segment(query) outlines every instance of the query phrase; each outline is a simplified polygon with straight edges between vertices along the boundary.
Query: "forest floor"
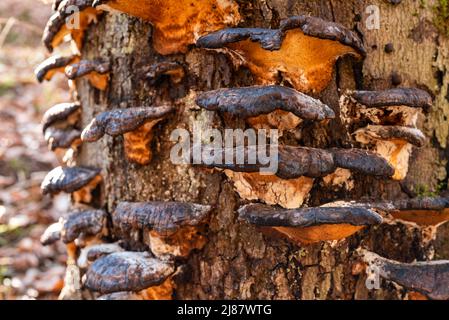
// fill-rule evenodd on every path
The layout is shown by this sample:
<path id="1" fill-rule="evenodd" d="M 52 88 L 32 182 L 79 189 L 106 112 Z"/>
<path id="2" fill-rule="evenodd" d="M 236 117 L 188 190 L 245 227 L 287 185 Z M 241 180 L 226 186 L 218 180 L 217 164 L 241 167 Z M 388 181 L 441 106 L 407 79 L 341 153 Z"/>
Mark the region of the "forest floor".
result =
<path id="1" fill-rule="evenodd" d="M 48 225 L 58 220 L 61 212 L 68 209 L 69 202 L 67 196 L 59 196 L 54 199 L 40 196 L 40 183 L 47 172 L 57 165 L 54 155 L 49 151 L 43 139 L 40 122 L 44 111 L 56 103 L 68 101 L 69 97 L 66 82 L 62 76 L 44 84 L 38 84 L 33 73 L 34 68 L 49 55 L 40 41 L 43 28 L 51 13 L 51 6 L 40 1 L 32 0 L 1 0 L 0 5 L 0 299 L 56 299 L 63 283 L 65 264 L 64 245 L 58 244 L 45 248 L 39 243 L 39 238 Z"/>

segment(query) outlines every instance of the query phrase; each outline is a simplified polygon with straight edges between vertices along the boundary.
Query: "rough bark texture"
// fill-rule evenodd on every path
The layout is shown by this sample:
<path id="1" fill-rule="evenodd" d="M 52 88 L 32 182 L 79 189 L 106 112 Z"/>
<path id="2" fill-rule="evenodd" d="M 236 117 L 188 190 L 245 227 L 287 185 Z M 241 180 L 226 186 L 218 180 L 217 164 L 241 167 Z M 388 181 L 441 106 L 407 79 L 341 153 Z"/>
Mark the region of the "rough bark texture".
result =
<path id="1" fill-rule="evenodd" d="M 243 204 L 224 175 L 188 166 L 173 165 L 169 159 L 172 143 L 169 139 L 171 131 L 177 128 L 192 129 L 192 121 L 199 121 L 203 127 L 244 128 L 244 121 L 225 118 L 216 113 L 198 109 L 194 103 L 195 93 L 221 88 L 253 84 L 250 73 L 244 69 L 236 70 L 224 54 L 192 48 L 187 54 L 164 57 L 156 54 L 152 46 L 150 25 L 125 15 L 107 14 L 88 33 L 83 54 L 83 59 L 110 58 L 112 72 L 109 88 L 105 93 L 92 88 L 83 80 L 76 82 L 83 107 L 83 126 L 87 125 L 97 113 L 117 108 L 167 104 L 174 104 L 178 110 L 155 128 L 154 157 L 150 165 L 143 167 L 130 164 L 124 157 L 123 137 L 106 137 L 94 144 L 84 144 L 78 165 L 96 166 L 102 169 L 104 184 L 95 205 L 112 212 L 119 201 L 188 201 L 211 205 L 215 207 L 208 229 L 208 243 L 202 251 L 192 253 L 181 276 L 176 278 L 175 299 L 365 299 L 405 299 L 406 292 L 384 281 L 381 290 L 368 291 L 364 274 L 352 275 L 355 249 L 361 245 L 385 257 L 404 262 L 429 259 L 435 256 L 434 243 L 426 241 L 422 231 L 399 224 L 373 227 L 338 243 L 321 243 L 300 247 L 283 240 L 264 235 L 249 225 L 238 221 L 236 209 Z M 427 119 L 420 119 L 419 125 L 431 139 L 427 146 L 413 152 L 408 177 L 402 183 L 355 175 L 355 188 L 349 192 L 329 188 L 317 179 L 308 205 L 318 205 L 335 200 L 356 199 L 399 199 L 415 195 L 424 185 L 431 191 L 446 179 L 449 127 L 447 120 L 449 113 L 448 99 L 449 73 L 444 66 L 449 64 L 449 40 L 438 33 L 431 23 L 432 11 L 420 7 L 417 1 L 404 1 L 397 6 L 382 0 L 359 1 L 306 0 L 249 0 L 239 1 L 242 18 L 241 27 L 278 27 L 280 19 L 297 14 L 311 15 L 338 22 L 358 32 L 365 42 L 368 54 L 363 66 L 348 58 L 338 62 L 333 82 L 318 98 L 338 112 L 338 96 L 347 89 L 384 89 L 392 87 L 391 76 L 394 72 L 402 77 L 401 86 L 416 86 L 431 91 L 436 98 L 434 107 Z M 300 144 L 315 147 L 348 147 L 347 133 L 338 118 L 325 125 L 308 124 Z M 186 65 L 186 78 L 179 84 L 171 84 L 168 80 L 152 86 L 145 79 L 145 67 L 164 58 Z M 366 30 L 366 7 L 375 4 L 381 8 L 381 30 Z M 440 227 L 436 248 L 437 258 L 449 258 L 449 229 Z M 384 46 L 391 41 L 396 49 L 392 54 L 385 53 Z M 283 143 L 298 144 L 294 137 L 284 136 Z"/>

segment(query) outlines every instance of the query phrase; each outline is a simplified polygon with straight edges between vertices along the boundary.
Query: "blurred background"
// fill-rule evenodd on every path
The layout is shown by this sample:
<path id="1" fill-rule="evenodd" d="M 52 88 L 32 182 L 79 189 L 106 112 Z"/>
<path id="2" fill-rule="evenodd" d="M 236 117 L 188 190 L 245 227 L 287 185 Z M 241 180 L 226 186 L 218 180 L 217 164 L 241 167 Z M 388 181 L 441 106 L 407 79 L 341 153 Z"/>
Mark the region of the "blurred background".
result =
<path id="1" fill-rule="evenodd" d="M 69 200 L 64 194 L 53 199 L 41 196 L 40 183 L 47 172 L 57 165 L 57 161 L 44 142 L 40 123 L 43 113 L 50 107 L 57 103 L 70 101 L 67 84 L 62 75 L 58 75 L 50 82 L 38 84 L 33 72 L 35 67 L 49 56 L 41 42 L 42 31 L 51 13 L 50 0 L 0 0 L 0 7 L 0 299 L 56 299 L 63 284 L 65 265 L 64 246 L 60 243 L 44 248 L 39 241 L 40 236 L 49 225 L 58 220 L 59 215 L 68 208 Z"/>

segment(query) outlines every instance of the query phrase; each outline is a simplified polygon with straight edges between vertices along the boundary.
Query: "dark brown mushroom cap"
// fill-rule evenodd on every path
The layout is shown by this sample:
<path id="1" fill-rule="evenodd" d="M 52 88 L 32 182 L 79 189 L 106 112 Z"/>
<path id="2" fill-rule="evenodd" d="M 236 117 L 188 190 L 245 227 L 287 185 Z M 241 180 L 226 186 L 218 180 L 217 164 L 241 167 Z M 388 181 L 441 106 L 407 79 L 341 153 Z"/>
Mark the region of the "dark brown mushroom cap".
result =
<path id="1" fill-rule="evenodd" d="M 42 120 L 43 132 L 45 132 L 47 128 L 54 124 L 55 122 L 67 120 L 66 119 L 73 114 L 74 114 L 80 110 L 81 105 L 78 101 L 73 103 L 62 103 L 54 106 L 45 112 Z"/>
<path id="2" fill-rule="evenodd" d="M 89 248 L 87 254 L 87 260 L 92 262 L 102 257 L 113 253 L 125 251 L 124 250 L 119 244 L 120 243 L 103 243 L 101 244 L 95 245 Z"/>
<path id="3" fill-rule="evenodd" d="M 245 28 L 227 28 L 204 36 L 198 39 L 196 45 L 201 48 L 216 49 L 225 47 L 228 44 L 238 42 L 249 39 L 254 42 L 258 42 L 263 49 L 273 51 L 281 48 L 286 31 L 298 28 L 306 35 L 323 39 L 339 41 L 342 44 L 351 47 L 364 56 L 366 52 L 360 39 L 355 33 L 339 24 L 333 22 L 329 22 L 315 17 L 310 17 L 309 16 L 296 16 L 283 20 L 279 29 Z"/>
<path id="4" fill-rule="evenodd" d="M 342 25 L 334 22 L 327 21 L 317 17 L 300 15 L 296 16 L 290 17 L 281 21 L 280 29 L 285 33 L 288 30 L 300 28 L 303 33 L 309 36 L 330 40 L 337 41 L 344 45 L 349 46 L 359 52 L 362 56 L 366 56 L 366 51 L 362 42 L 355 32 L 350 30 Z"/>
<path id="5" fill-rule="evenodd" d="M 157 62 L 151 65 L 148 71 L 145 75 L 145 78 L 153 85 L 157 83 L 159 79 L 165 75 L 167 76 L 171 76 L 173 81 L 176 83 L 180 82 L 185 74 L 184 67 L 179 63 L 175 61 L 163 61 L 161 62 Z"/>
<path id="6" fill-rule="evenodd" d="M 67 18 L 73 14 L 73 10 L 69 10 L 72 6 L 76 7 L 81 11 L 86 9 L 92 7 L 93 0 L 62 0 L 59 5 L 56 12 L 51 16 L 44 30 L 42 40 L 44 44 L 51 53 L 54 49 L 52 43 L 54 38 L 63 27 L 66 23 Z"/>
<path id="7" fill-rule="evenodd" d="M 406 199 L 396 200 L 391 202 L 392 207 L 397 210 L 423 210 L 436 211 L 443 210 L 449 208 L 449 197 L 419 197 L 421 198 Z"/>
<path id="8" fill-rule="evenodd" d="M 100 174 L 100 170 L 86 167 L 57 167 L 48 173 L 41 184 L 42 194 L 56 194 L 63 191 L 67 193 L 72 193 L 80 189 L 88 184 Z"/>
<path id="9" fill-rule="evenodd" d="M 66 67 L 69 64 L 75 59 L 78 57 L 75 55 L 69 56 L 65 56 L 57 55 L 51 57 L 47 59 L 38 66 L 35 70 L 35 75 L 39 82 L 43 82 L 46 78 L 47 74 L 53 70 Z"/>
<path id="10" fill-rule="evenodd" d="M 174 271 L 174 264 L 153 258 L 146 252 L 141 253 L 135 252 L 122 252 L 108 255 L 97 260 L 91 265 L 86 274 L 85 286 L 90 290 L 99 292 L 104 294 L 124 291 L 135 292 L 154 286 L 161 285 Z"/>
<path id="11" fill-rule="evenodd" d="M 65 129 L 61 129 L 50 127 L 45 130 L 45 134 L 44 136 L 49 148 L 53 151 L 59 148 L 66 149 L 70 148 L 75 141 L 80 139 L 81 135 L 80 131 L 73 128 Z"/>
<path id="12" fill-rule="evenodd" d="M 124 232 L 128 232 L 131 230 L 140 230 L 144 229 L 153 230 L 160 234 L 172 233 L 183 227 L 194 226 L 204 223 L 211 211 L 210 206 L 191 203 L 175 202 L 143 202 L 139 203 L 127 202 L 121 202 L 117 206 L 113 215 L 113 224 L 118 227 Z"/>
<path id="13" fill-rule="evenodd" d="M 288 87 L 274 86 L 259 86 L 240 88 L 226 89 L 222 89 L 206 92 L 199 95 L 196 102 L 200 107 L 213 111 L 227 112 L 239 117 L 247 118 L 270 113 L 278 109 L 290 112 L 303 119 L 309 120 L 320 121 L 326 119 L 331 119 L 335 117 L 334 111 L 329 107 L 320 101 Z"/>
<path id="14" fill-rule="evenodd" d="M 335 171 L 336 169 L 332 154 L 326 150 L 303 147 L 295 147 L 280 145 L 278 148 L 278 169 L 275 175 L 282 179 L 295 179 L 304 176 L 312 178 L 323 177 Z M 249 163 L 250 156 L 254 158 L 258 151 L 254 148 L 245 146 L 246 147 L 224 148 L 217 152 L 222 154 L 222 159 L 227 159 L 226 154 L 234 156 L 232 163 L 224 163 L 225 161 L 218 163 L 202 163 L 201 166 L 212 168 L 228 169 L 232 171 L 239 172 L 254 173 L 259 172 L 263 168 L 267 168 L 268 164 L 261 164 L 258 157 L 254 163 Z M 244 154 L 244 163 L 239 162 L 237 158 L 239 154 Z M 270 146 L 266 146 L 266 151 L 270 150 Z M 191 154 L 195 153 L 193 148 Z"/>
<path id="15" fill-rule="evenodd" d="M 240 219 L 244 220 L 254 225 L 268 227 L 298 227 L 302 228 L 322 225 L 343 224 L 347 224 L 355 226 L 368 226 L 381 224 L 383 220 L 382 217 L 373 211 L 364 208 L 344 207 L 326 207 L 302 208 L 290 210 L 259 204 L 250 204 L 244 206 L 238 210 Z"/>
<path id="16" fill-rule="evenodd" d="M 333 154 L 334 158 L 335 164 L 338 167 L 365 174 L 374 176 L 391 177 L 393 176 L 395 171 L 393 167 L 389 164 L 387 160 L 380 156 L 372 152 L 364 150 L 358 149 L 348 149 L 335 148 L 328 150 Z"/>
<path id="17" fill-rule="evenodd" d="M 432 108 L 433 100 L 430 94 L 423 90 L 415 88 L 395 88 L 397 89 L 392 89 L 380 91 L 354 91 L 349 95 L 359 103 L 370 108 L 377 108 L 393 106 L 404 106 L 427 109 Z"/>
<path id="18" fill-rule="evenodd" d="M 418 147 L 422 147 L 426 142 L 426 138 L 424 134 L 418 129 L 409 127 L 397 126 L 388 126 L 372 125 L 368 125 L 367 127 L 357 130 L 354 134 L 359 134 L 361 133 L 370 137 L 377 140 L 401 140 L 409 143 L 414 145 Z"/>
<path id="19" fill-rule="evenodd" d="M 170 106 L 162 106 L 158 107 L 139 107 L 124 109 L 118 109 L 111 111 L 104 112 L 95 117 L 95 119 L 83 130 L 81 137 L 83 141 L 93 142 L 98 140 L 106 134 L 113 136 L 121 135 L 128 132 L 132 132 L 142 126 L 145 122 L 162 118 L 174 110 L 174 108 Z"/>
<path id="20" fill-rule="evenodd" d="M 110 63 L 99 60 L 82 60 L 78 62 L 70 65 L 66 67 L 65 72 L 66 76 L 71 80 L 75 80 L 76 79 L 87 75 L 93 72 L 95 72 L 102 75 L 106 74 L 110 72 Z"/>
<path id="21" fill-rule="evenodd" d="M 49 226 L 44 232 L 40 239 L 41 244 L 45 246 L 53 244 L 61 239 L 62 224 L 60 221 Z"/>
<path id="22" fill-rule="evenodd" d="M 74 242 L 73 241 L 81 236 L 94 236 L 101 233 L 106 226 L 107 219 L 107 215 L 105 211 L 101 210 L 86 210 L 82 211 L 77 211 L 70 214 L 66 220 L 63 225 L 62 232 L 62 240 L 66 243 Z"/>
<path id="23" fill-rule="evenodd" d="M 410 290 L 416 291 L 425 295 L 431 299 L 440 300 L 449 300 L 449 261 L 437 261 L 406 263 L 402 263 L 384 258 L 374 253 L 365 250 L 361 250 L 361 254 L 365 262 L 378 268 L 381 277 L 394 282 Z"/>

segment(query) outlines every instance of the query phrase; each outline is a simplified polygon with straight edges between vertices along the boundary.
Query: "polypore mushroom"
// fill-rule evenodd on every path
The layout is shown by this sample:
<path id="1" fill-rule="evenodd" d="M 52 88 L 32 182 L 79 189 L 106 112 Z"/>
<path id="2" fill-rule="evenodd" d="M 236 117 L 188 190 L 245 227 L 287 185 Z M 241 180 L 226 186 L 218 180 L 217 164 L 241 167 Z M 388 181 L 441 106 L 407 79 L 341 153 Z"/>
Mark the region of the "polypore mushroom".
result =
<path id="1" fill-rule="evenodd" d="M 99 237 L 107 235 L 107 213 L 103 210 L 79 210 L 71 213 L 64 222 L 61 235 L 62 240 L 67 244 L 73 242 L 77 240 L 84 242 L 85 241 L 89 241 L 91 237 Z"/>
<path id="2" fill-rule="evenodd" d="M 41 244 L 45 246 L 51 245 L 55 243 L 61 239 L 62 225 L 63 225 L 62 221 L 55 222 L 57 223 L 52 224 L 45 230 L 40 239 Z"/>
<path id="3" fill-rule="evenodd" d="M 359 252 L 364 262 L 377 271 L 379 276 L 385 279 L 396 283 L 408 290 L 418 292 L 426 296 L 431 299 L 438 300 L 449 300 L 449 261 L 434 261 L 407 263 L 403 263 L 387 259 L 369 251 L 361 249 Z"/>
<path id="4" fill-rule="evenodd" d="M 157 83 L 161 78 L 165 76 L 170 77 L 171 81 L 175 84 L 177 84 L 181 82 L 185 75 L 185 72 L 183 67 L 180 63 L 176 62 L 168 61 L 161 61 L 163 62 L 158 62 L 151 65 L 148 71 L 144 77 L 153 85 Z"/>
<path id="5" fill-rule="evenodd" d="M 51 16 L 45 28 L 43 36 L 43 41 L 48 50 L 52 52 L 55 47 L 62 43 L 68 35 L 72 39 L 80 52 L 81 49 L 85 30 L 92 22 L 97 22 L 97 17 L 101 12 L 92 7 L 93 0 L 63 0 L 59 5 L 56 12 Z M 78 11 L 74 11 L 75 7 Z"/>
<path id="6" fill-rule="evenodd" d="M 42 121 L 43 133 L 51 126 L 55 129 L 65 129 L 69 127 L 73 127 L 77 124 L 80 119 L 81 113 L 81 106 L 79 102 L 72 103 L 62 103 L 54 106 L 45 112 Z"/>
<path id="7" fill-rule="evenodd" d="M 56 55 L 49 58 L 40 64 L 35 70 L 35 75 L 39 82 L 43 82 L 45 80 L 50 81 L 57 72 L 64 73 L 65 67 L 70 64 L 76 62 L 80 59 L 77 55 L 65 56 Z"/>
<path id="8" fill-rule="evenodd" d="M 44 137 L 50 150 L 55 152 L 58 158 L 62 159 L 62 163 L 68 162 L 73 156 L 73 154 L 81 144 L 81 132 L 75 128 L 63 129 L 59 129 L 51 127 L 45 131 Z M 69 153 L 68 150 L 73 151 Z"/>
<path id="9" fill-rule="evenodd" d="M 174 110 L 172 106 L 162 106 L 160 107 L 139 107 L 124 109 L 118 109 L 101 113 L 83 130 L 81 137 L 82 141 L 91 142 L 97 141 L 106 134 L 115 137 L 115 136 L 124 135 L 125 154 L 130 161 L 137 163 L 141 165 L 146 165 L 150 163 L 152 158 L 152 154 L 150 144 L 153 137 L 152 128 L 167 115 Z"/>
<path id="10" fill-rule="evenodd" d="M 149 253 L 145 252 L 140 253 L 136 252 L 122 252 L 110 254 L 95 261 L 89 268 L 87 272 L 84 284 L 87 289 L 105 294 L 125 291 L 130 292 L 136 292 L 163 284 L 175 271 L 173 263 L 164 261 L 151 257 Z"/>
<path id="11" fill-rule="evenodd" d="M 44 195 L 47 194 L 55 195 L 61 192 L 72 193 L 75 203 L 89 203 L 92 201 L 92 197 L 91 193 L 102 180 L 99 169 L 95 169 L 86 167 L 57 167 L 48 173 L 41 184 L 41 188 Z"/>
<path id="12" fill-rule="evenodd" d="M 63 0 L 54 0 L 53 2 L 52 9 L 53 11 L 57 11 L 58 7 L 59 7 Z"/>
<path id="13" fill-rule="evenodd" d="M 302 205 L 313 186 L 314 178 L 324 177 L 334 172 L 339 168 L 347 169 L 370 175 L 391 177 L 393 170 L 385 160 L 374 154 L 355 149 L 343 150 L 335 149 L 327 150 L 303 147 L 296 147 L 281 145 L 277 146 L 268 146 L 264 149 L 273 152 L 275 147 L 278 153 L 276 158 L 274 154 L 270 155 L 271 164 L 276 161 L 277 165 L 276 173 L 268 171 L 262 173 L 261 169 L 267 169 L 268 165 L 260 163 L 259 150 L 249 147 L 224 148 L 217 152 L 218 157 L 213 159 L 220 159 L 225 161 L 213 161 L 209 163 L 200 163 L 203 167 L 224 169 L 225 174 L 234 182 L 234 186 L 241 198 L 248 200 L 261 200 L 268 204 L 277 204 L 287 208 L 296 208 Z M 254 158 L 254 163 L 250 163 L 250 158 Z"/>
<path id="14" fill-rule="evenodd" d="M 65 69 L 65 75 L 69 78 L 67 79 L 73 80 L 84 77 L 88 79 L 89 83 L 94 87 L 98 89 L 103 91 L 107 88 L 109 80 L 110 66 L 109 62 L 106 62 L 98 60 L 81 60 L 81 61 L 68 65 Z"/>
<path id="15" fill-rule="evenodd" d="M 373 211 L 364 208 L 342 207 L 326 207 L 304 208 L 288 210 L 260 204 L 250 204 L 239 209 L 239 218 L 259 227 L 268 227 L 273 228 L 294 241 L 303 244 L 308 244 L 321 241 L 339 240 L 350 236 L 365 227 L 382 223 L 382 217 Z"/>
<path id="16" fill-rule="evenodd" d="M 361 41 L 355 33 L 339 24 L 323 20 L 319 18 L 300 15 L 283 20 L 279 29 L 245 28 L 229 28 L 212 33 L 202 37 L 197 42 L 197 46 L 209 49 L 226 49 L 225 52 L 231 53 L 234 58 L 238 59 L 238 63 L 246 65 L 251 71 L 258 82 L 262 84 L 268 84 L 276 82 L 280 73 L 298 90 L 302 92 L 320 92 L 327 86 L 331 79 L 335 62 L 342 56 L 349 55 L 360 58 L 366 54 Z"/>
<path id="17" fill-rule="evenodd" d="M 357 130 L 354 134 L 356 141 L 364 145 L 373 145 L 375 152 L 385 158 L 395 169 L 395 174 L 393 175 L 393 179 L 398 180 L 403 180 L 407 175 L 409 164 L 409 159 L 413 146 L 421 147 L 425 144 L 426 138 L 422 132 L 418 129 L 414 128 L 398 126 L 391 126 L 369 125 L 367 127 Z"/>
<path id="18" fill-rule="evenodd" d="M 113 214 L 113 224 L 120 230 L 123 235 L 128 235 L 135 231 L 144 231 L 144 239 L 148 244 L 152 252 L 155 256 L 163 258 L 170 257 L 187 257 L 193 249 L 201 249 L 205 243 L 205 238 L 198 233 L 200 226 L 205 223 L 211 210 L 210 206 L 189 203 L 173 202 L 151 202 L 141 203 L 124 202 L 119 203 Z"/>
<path id="19" fill-rule="evenodd" d="M 248 119 L 249 123 L 256 127 L 260 125 L 268 124 L 276 128 L 289 130 L 298 126 L 302 119 L 316 121 L 335 118 L 335 114 L 332 109 L 318 100 L 308 96 L 288 87 L 278 86 L 256 86 L 250 87 L 226 89 L 222 89 L 206 92 L 199 95 L 196 101 L 197 105 L 208 110 L 228 113 L 241 118 Z"/>
<path id="20" fill-rule="evenodd" d="M 93 243 L 93 244 L 85 246 L 81 251 L 77 260 L 77 264 L 79 267 L 84 269 L 88 267 L 90 263 L 95 261 L 102 257 L 113 253 L 126 251 L 117 243 Z"/>
<path id="21" fill-rule="evenodd" d="M 238 23 L 240 19 L 238 11 L 238 6 L 233 0 L 198 0 L 194 1 L 176 0 L 159 1 L 155 0 L 142 0 L 138 2 L 126 0 L 95 0 L 92 6 L 107 11 L 119 11 L 140 18 L 151 23 L 154 27 L 153 34 L 153 46 L 158 53 L 165 55 L 187 52 L 188 46 L 195 43 L 198 36 L 214 31 L 229 25 L 234 25 Z"/>

